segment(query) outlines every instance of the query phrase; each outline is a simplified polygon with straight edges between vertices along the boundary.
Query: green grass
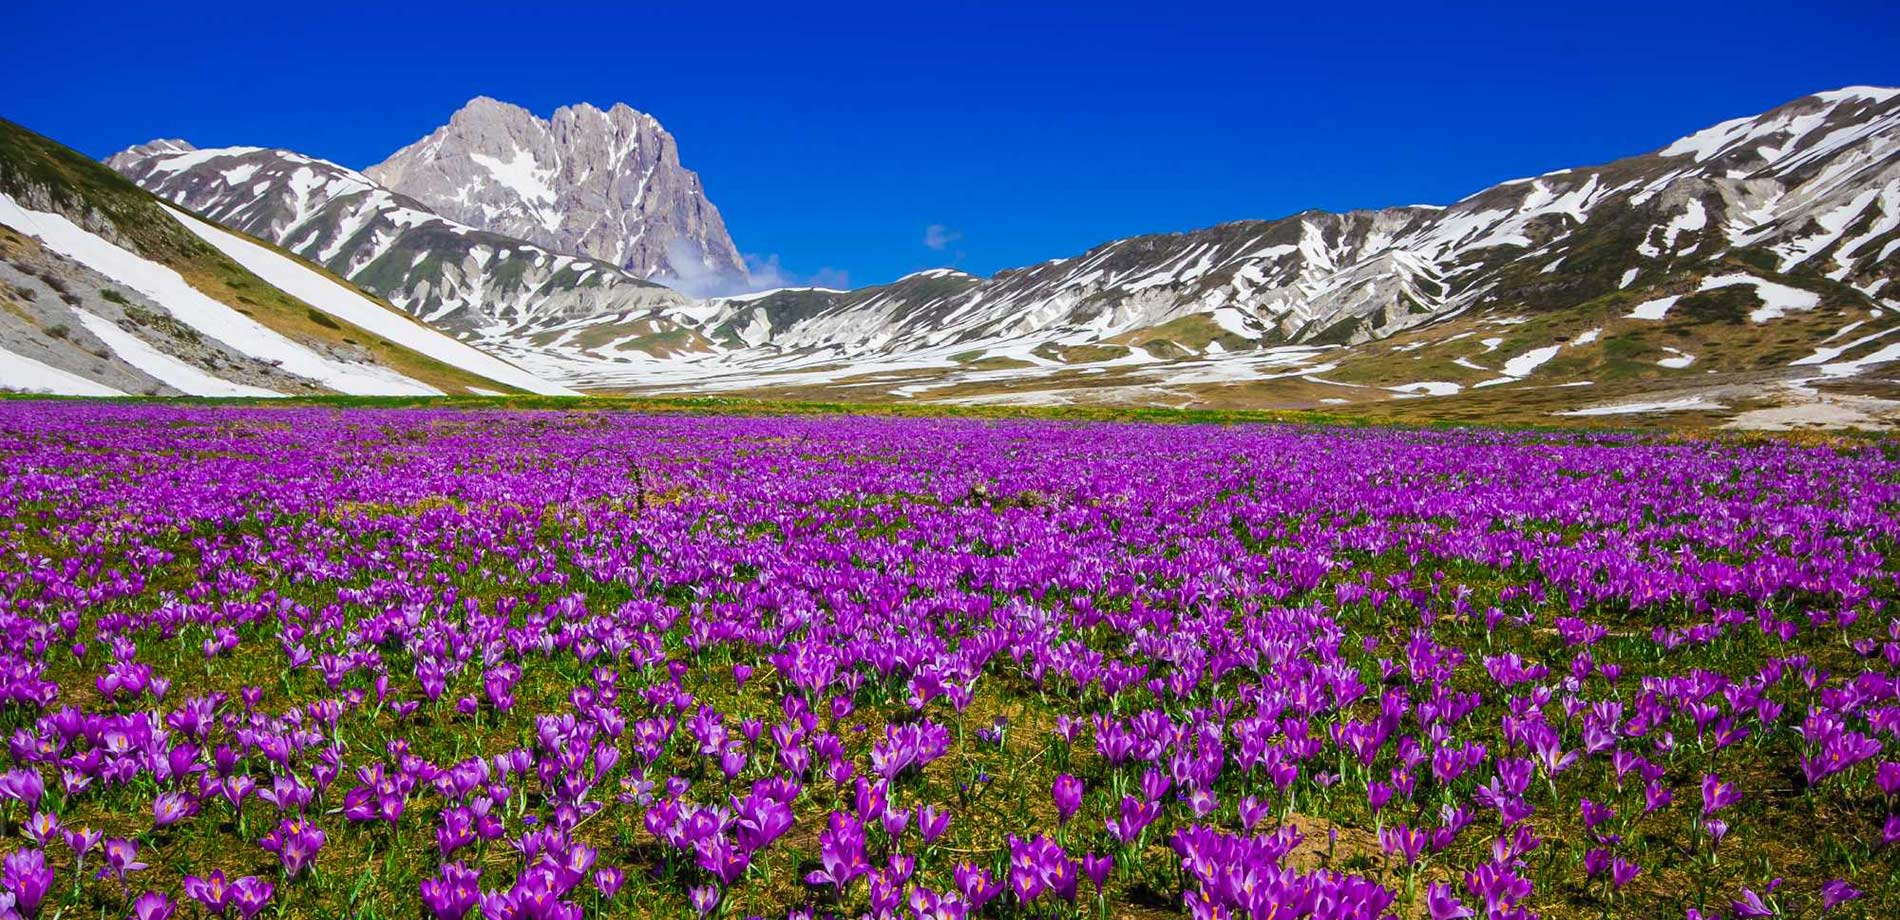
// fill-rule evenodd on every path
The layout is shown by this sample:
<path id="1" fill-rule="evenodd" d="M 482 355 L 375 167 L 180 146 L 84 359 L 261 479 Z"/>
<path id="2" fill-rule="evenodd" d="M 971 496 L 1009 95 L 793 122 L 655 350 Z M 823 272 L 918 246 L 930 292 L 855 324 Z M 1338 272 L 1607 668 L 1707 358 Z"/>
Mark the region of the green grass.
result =
<path id="1" fill-rule="evenodd" d="M 1035 349 L 1034 354 L 1039 356 L 1069 364 L 1087 364 L 1108 362 L 1126 357 L 1131 353 L 1127 347 L 1116 345 L 1096 345 L 1060 346 L 1049 343 Z"/>
<path id="2" fill-rule="evenodd" d="M 1208 316 L 1199 314 L 1180 318 L 1155 326 L 1128 332 L 1110 339 L 1110 343 L 1143 347 L 1159 357 L 1170 358 L 1206 352 L 1211 344 L 1218 343 L 1227 350 L 1245 350 L 1254 347 L 1254 342 L 1228 332 Z"/>

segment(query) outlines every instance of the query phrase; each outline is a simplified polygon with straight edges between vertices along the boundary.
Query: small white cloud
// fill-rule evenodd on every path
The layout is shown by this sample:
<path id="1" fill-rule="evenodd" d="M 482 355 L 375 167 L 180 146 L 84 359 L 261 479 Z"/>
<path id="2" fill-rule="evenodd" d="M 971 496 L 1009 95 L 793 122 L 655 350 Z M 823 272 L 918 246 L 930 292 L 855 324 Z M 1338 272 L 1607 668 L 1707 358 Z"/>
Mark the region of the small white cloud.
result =
<path id="1" fill-rule="evenodd" d="M 849 289 L 850 281 L 848 272 L 826 266 L 810 276 L 803 276 L 787 271 L 781 266 L 777 255 L 764 256 L 744 254 L 745 276 L 737 276 L 709 265 L 699 247 L 688 241 L 675 240 L 667 246 L 669 270 L 650 279 L 696 298 L 720 297 L 788 287 L 817 287 Z"/>
<path id="2" fill-rule="evenodd" d="M 749 278 L 748 291 L 759 291 L 790 287 L 818 287 L 844 290 L 850 288 L 850 280 L 848 271 L 825 266 L 811 275 L 802 275 L 788 271 L 781 266 L 778 255 L 774 254 L 762 257 L 755 254 L 745 254 Z"/>
<path id="3" fill-rule="evenodd" d="M 852 286 L 851 279 L 848 271 L 829 267 L 824 267 L 809 276 L 806 280 L 810 286 L 840 290 L 850 290 Z"/>
<path id="4" fill-rule="evenodd" d="M 950 244 L 962 238 L 962 233 L 943 224 L 931 224 L 925 229 L 923 243 L 927 248 L 940 251 L 945 249 Z"/>

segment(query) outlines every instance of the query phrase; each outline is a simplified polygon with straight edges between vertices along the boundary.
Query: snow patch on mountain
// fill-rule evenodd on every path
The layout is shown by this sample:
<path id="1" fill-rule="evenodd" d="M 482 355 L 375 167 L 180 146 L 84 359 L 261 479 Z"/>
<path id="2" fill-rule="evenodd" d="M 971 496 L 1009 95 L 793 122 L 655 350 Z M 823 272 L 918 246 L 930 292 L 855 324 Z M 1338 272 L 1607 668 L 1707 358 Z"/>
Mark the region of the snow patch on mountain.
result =
<path id="1" fill-rule="evenodd" d="M 265 281 L 317 309 L 419 353 L 483 377 L 543 395 L 578 395 L 571 389 L 544 381 L 506 362 L 386 308 L 291 259 L 258 244 L 184 214 L 171 212 L 186 228 Z"/>
<path id="2" fill-rule="evenodd" d="M 51 395 L 104 397 L 123 396 L 127 394 L 84 377 L 0 347 L 0 391 Z"/>
<path id="3" fill-rule="evenodd" d="M 189 396 L 208 397 L 274 397 L 282 395 L 274 391 L 225 380 L 163 352 L 104 318 L 83 310 L 75 310 L 87 330 L 100 339 L 120 358 L 141 371 Z"/>
<path id="4" fill-rule="evenodd" d="M 128 251 L 76 225 L 64 215 L 23 208 L 10 195 L 0 194 L 0 222 L 38 239 L 43 245 L 163 304 L 177 320 L 243 354 L 274 364 L 286 372 L 312 380 L 337 392 L 355 395 L 440 395 L 440 390 L 381 366 L 346 362 L 323 356 L 198 291 L 172 269 Z"/>

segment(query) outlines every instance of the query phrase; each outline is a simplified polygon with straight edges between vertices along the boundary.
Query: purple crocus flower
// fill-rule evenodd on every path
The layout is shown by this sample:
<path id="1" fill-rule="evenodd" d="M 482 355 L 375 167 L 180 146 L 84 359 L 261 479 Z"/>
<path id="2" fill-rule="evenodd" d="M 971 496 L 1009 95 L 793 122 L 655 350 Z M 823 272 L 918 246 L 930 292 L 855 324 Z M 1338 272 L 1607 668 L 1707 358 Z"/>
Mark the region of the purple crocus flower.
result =
<path id="1" fill-rule="evenodd" d="M 1388 804 L 1393 795 L 1395 790 L 1390 784 L 1375 780 L 1367 783 L 1367 803 L 1370 811 L 1376 815 Z"/>
<path id="2" fill-rule="evenodd" d="M 1841 904 L 1861 898 L 1864 893 L 1844 880 L 1840 879 L 1833 879 L 1824 883 L 1821 889 L 1822 895 L 1823 911 L 1830 911 Z"/>
<path id="3" fill-rule="evenodd" d="M 75 874 L 82 873 L 86 856 L 103 841 L 103 832 L 96 831 L 88 827 L 75 829 L 69 828 L 62 831 L 62 838 L 75 857 Z"/>
<path id="4" fill-rule="evenodd" d="M 882 826 L 886 833 L 891 839 L 895 840 L 901 837 L 908 826 L 912 813 L 907 809 L 888 808 L 884 811 L 881 821 Z"/>
<path id="5" fill-rule="evenodd" d="M 1011 854 L 1008 878 L 1010 890 L 1019 904 L 1028 904 L 1036 900 L 1045 889 L 1046 884 L 1033 855 L 1028 854 L 1021 846 L 1020 841 L 1011 837 Z"/>
<path id="6" fill-rule="evenodd" d="M 850 883 L 869 869 L 864 856 L 865 839 L 862 827 L 854 818 L 842 812 L 833 811 L 830 815 L 827 828 L 820 833 L 820 857 L 822 868 L 808 873 L 806 881 L 813 885 L 832 885 L 842 892 Z"/>
<path id="7" fill-rule="evenodd" d="M 44 794 L 44 783 L 38 771 L 27 768 L 16 768 L 0 774 L 0 799 L 18 801 L 30 809 L 38 807 Z"/>
<path id="8" fill-rule="evenodd" d="M 110 875 L 117 878 L 123 886 L 129 873 L 146 869 L 148 864 L 138 861 L 140 846 L 136 841 L 119 838 L 105 839 L 103 852 L 106 865 L 97 872 L 97 877 L 102 879 Z"/>
<path id="9" fill-rule="evenodd" d="M 146 891 L 133 901 L 131 920 L 170 920 L 175 911 L 175 906 L 167 895 L 156 891 Z"/>
<path id="10" fill-rule="evenodd" d="M 205 876 L 186 875 L 183 881 L 183 889 L 187 895 L 200 903 L 211 913 L 222 916 L 230 903 L 232 890 L 222 870 L 213 870 Z"/>
<path id="11" fill-rule="evenodd" d="M 1580 803 L 1580 813 L 1586 830 L 1594 831 L 1600 825 L 1615 816 L 1615 810 L 1607 805 L 1585 798 Z"/>
<path id="12" fill-rule="evenodd" d="M 689 902 L 695 911 L 702 916 L 710 915 L 718 906 L 720 899 L 720 893 L 718 887 L 711 885 L 705 885 L 693 888 L 689 892 Z"/>
<path id="13" fill-rule="evenodd" d="M 230 804 L 234 811 L 242 810 L 243 800 L 257 790 L 258 784 L 254 778 L 244 773 L 226 777 L 219 783 L 218 793 Z"/>
<path id="14" fill-rule="evenodd" d="M 197 814 L 200 807 L 195 800 L 179 792 L 166 792 L 158 794 L 153 803 L 153 820 L 156 827 L 166 827 Z"/>
<path id="15" fill-rule="evenodd" d="M 1009 884 L 1019 903 L 1033 902 L 1043 891 L 1048 891 L 1065 900 L 1074 900 L 1078 878 L 1076 863 L 1060 847 L 1046 837 L 1039 835 L 1026 840 L 1011 836 L 1010 841 L 1010 859 Z"/>
<path id="16" fill-rule="evenodd" d="M 1143 830 L 1159 816 L 1159 804 L 1153 801 L 1144 801 L 1133 795 L 1125 795 L 1121 803 L 1119 816 L 1106 820 L 1106 825 L 1110 833 L 1120 842 L 1127 844 L 1135 842 Z"/>
<path id="17" fill-rule="evenodd" d="M 1761 896 L 1751 889 L 1745 888 L 1738 897 L 1731 900 L 1730 906 L 1738 918 L 1770 918 L 1778 915 L 1779 911 L 1765 902 Z"/>
<path id="18" fill-rule="evenodd" d="M 1418 863 L 1425 850 L 1429 835 L 1424 830 L 1411 828 L 1400 824 L 1385 827 L 1380 831 L 1378 838 L 1382 849 L 1389 855 L 1400 857 L 1400 862 L 1406 866 L 1413 866 Z"/>
<path id="19" fill-rule="evenodd" d="M 969 863 L 958 863 L 953 872 L 954 881 L 958 889 L 969 903 L 971 913 L 977 912 L 1002 892 L 1002 886 L 988 869 L 975 866 Z"/>
<path id="20" fill-rule="evenodd" d="M 267 879 L 257 876 L 244 876 L 233 883 L 228 903 L 236 907 L 243 920 L 251 920 L 269 905 L 274 889 L 274 884 Z"/>
<path id="21" fill-rule="evenodd" d="M 592 881 L 596 889 L 604 899 L 611 900 L 624 885 L 626 880 L 625 872 L 616 867 L 602 867 L 593 873 Z"/>
<path id="22" fill-rule="evenodd" d="M 1426 903 L 1431 920 L 1463 920 L 1474 917 L 1474 912 L 1463 904 L 1455 895 L 1450 886 L 1440 882 L 1434 882 L 1428 885 Z"/>
<path id="23" fill-rule="evenodd" d="M 932 802 L 918 805 L 917 814 L 917 827 L 926 845 L 936 843 L 947 831 L 951 818 L 950 813 L 946 810 L 939 810 Z"/>
<path id="24" fill-rule="evenodd" d="M 478 886 L 479 872 L 458 862 L 443 864 L 436 877 L 423 880 L 419 885 L 421 898 L 434 920 L 462 920 L 480 899 L 481 892 Z"/>
<path id="25" fill-rule="evenodd" d="M 1673 791 L 1655 781 L 1649 781 L 1645 787 L 1645 803 L 1644 814 L 1648 815 L 1668 806 L 1673 800 Z"/>
<path id="26" fill-rule="evenodd" d="M 1877 786 L 1886 797 L 1893 798 L 1900 797 L 1900 761 L 1887 761 L 1880 764 L 1876 769 L 1875 781 Z"/>
<path id="27" fill-rule="evenodd" d="M 1083 783 L 1079 778 L 1064 773 L 1055 779 L 1052 790 L 1052 797 L 1058 813 L 1059 823 L 1066 824 L 1079 809 L 1084 791 Z"/>
<path id="28" fill-rule="evenodd" d="M 1641 867 L 1628 859 L 1619 856 L 1612 861 L 1610 868 L 1610 878 L 1613 889 L 1620 890 L 1636 878 L 1642 871 Z"/>
<path id="29" fill-rule="evenodd" d="M 7 855 L 0 867 L 0 885 L 13 896 L 15 908 L 24 916 L 34 916 L 54 881 L 54 872 L 46 863 L 43 851 L 38 849 L 21 849 Z"/>
<path id="30" fill-rule="evenodd" d="M 956 891 L 939 893 L 919 884 L 911 890 L 908 901 L 914 920 L 967 920 L 969 913 L 967 904 Z"/>
<path id="31" fill-rule="evenodd" d="M 1612 860 L 1612 855 L 1609 850 L 1601 848 L 1592 848 L 1586 852 L 1583 861 L 1587 877 L 1594 879 L 1608 869 Z"/>
<path id="32" fill-rule="evenodd" d="M 293 819 L 282 821 L 277 828 L 267 834 L 260 842 L 261 848 L 278 856 L 283 866 L 286 878 L 294 879 L 313 861 L 326 842 L 325 832 L 313 822 L 306 819 Z"/>
<path id="33" fill-rule="evenodd" d="M 742 876 L 751 863 L 749 854 L 735 845 L 724 834 L 713 834 L 702 839 L 695 847 L 698 866 L 717 877 L 723 885 L 730 886 Z"/>
<path id="34" fill-rule="evenodd" d="M 1717 774 L 1707 774 L 1702 781 L 1701 789 L 1703 804 L 1702 815 L 1708 817 L 1740 800 L 1740 793 L 1733 784 L 1723 782 Z"/>

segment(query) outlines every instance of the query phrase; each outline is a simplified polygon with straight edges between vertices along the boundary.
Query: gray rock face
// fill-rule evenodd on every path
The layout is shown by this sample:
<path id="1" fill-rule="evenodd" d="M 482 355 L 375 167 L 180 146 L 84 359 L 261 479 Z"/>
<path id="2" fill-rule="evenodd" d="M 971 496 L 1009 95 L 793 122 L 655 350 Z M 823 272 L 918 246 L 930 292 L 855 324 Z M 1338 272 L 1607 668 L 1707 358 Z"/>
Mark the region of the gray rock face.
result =
<path id="1" fill-rule="evenodd" d="M 441 128 L 364 172 L 369 178 L 439 214 L 472 227 L 520 239 L 560 252 L 584 255 L 618 266 L 638 277 L 673 280 L 685 287 L 713 291 L 745 278 L 744 263 L 695 173 L 680 166 L 676 140 L 651 117 L 620 103 L 606 112 L 587 104 L 562 107 L 545 121 L 521 107 L 482 97 L 469 102 Z"/>
<path id="2" fill-rule="evenodd" d="M 683 303 L 682 295 L 622 271 L 611 264 L 555 251 L 449 220 L 347 168 L 284 150 L 243 147 L 198 150 L 181 141 L 156 141 L 113 155 L 106 164 L 149 191 L 220 224 L 276 244 L 320 264 L 431 324 L 463 336 L 488 335 L 583 317 L 638 314 Z"/>

